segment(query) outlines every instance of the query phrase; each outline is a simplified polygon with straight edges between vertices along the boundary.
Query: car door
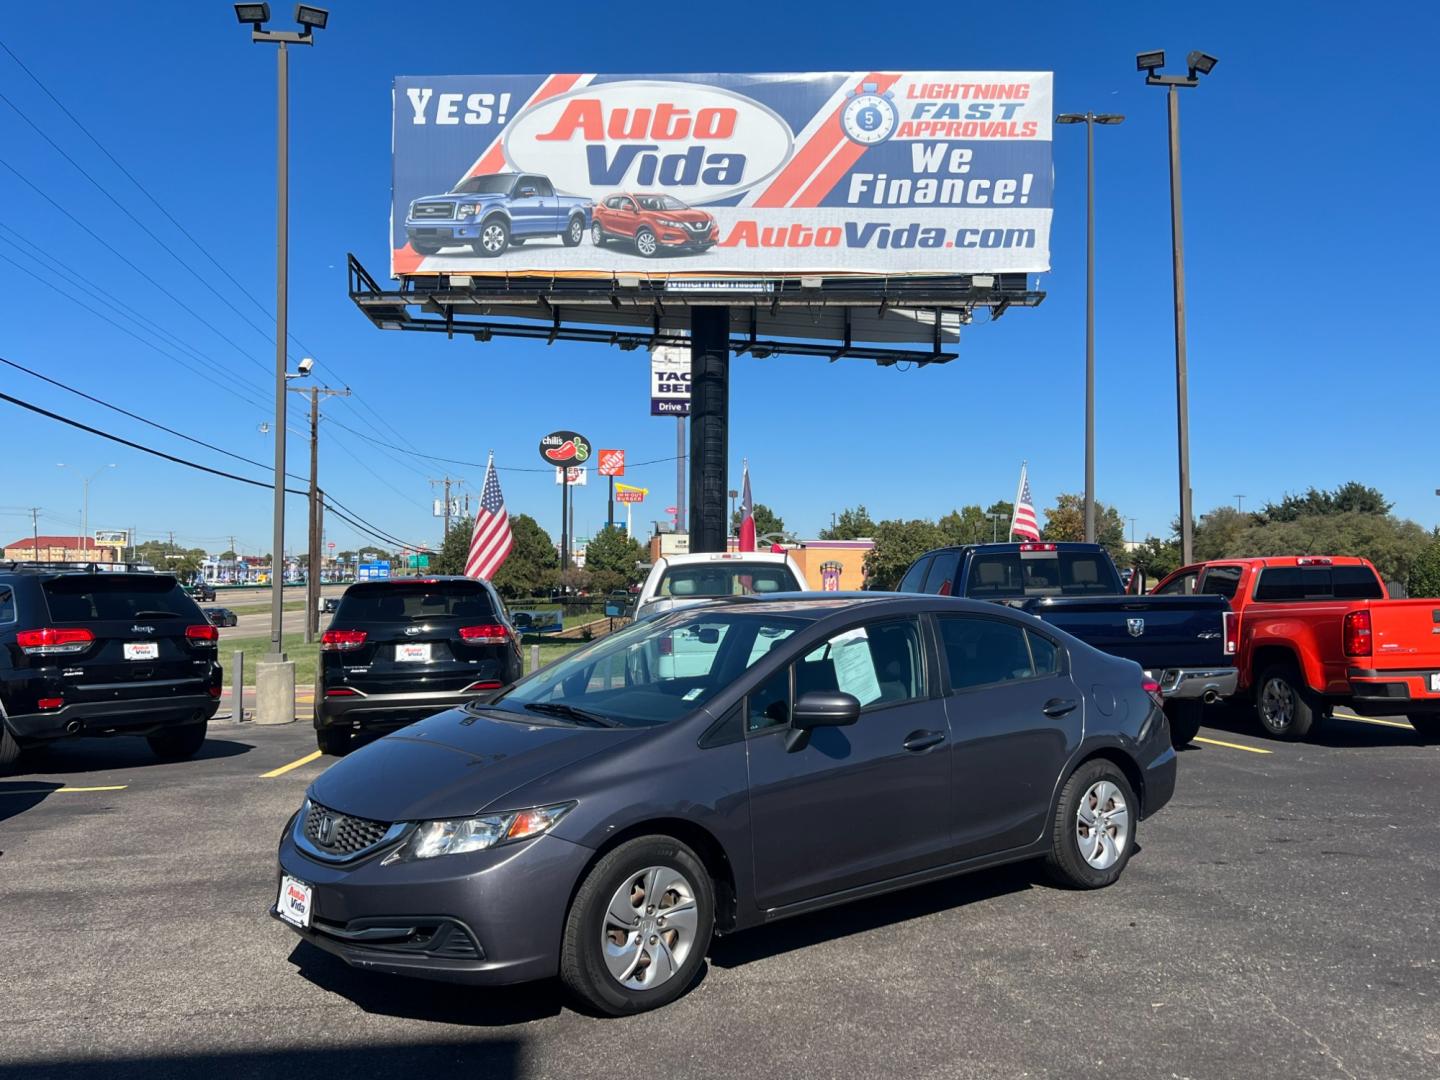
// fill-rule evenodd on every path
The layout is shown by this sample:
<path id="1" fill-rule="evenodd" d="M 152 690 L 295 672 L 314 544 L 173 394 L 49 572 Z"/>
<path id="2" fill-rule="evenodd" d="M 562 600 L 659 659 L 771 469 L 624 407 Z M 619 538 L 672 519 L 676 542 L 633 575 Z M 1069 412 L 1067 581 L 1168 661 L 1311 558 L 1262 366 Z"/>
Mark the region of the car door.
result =
<path id="1" fill-rule="evenodd" d="M 622 196 L 617 202 L 615 211 L 612 217 L 613 226 L 612 231 L 621 236 L 633 239 L 640 219 L 637 207 L 633 200 L 627 196 Z"/>
<path id="2" fill-rule="evenodd" d="M 934 616 L 941 655 L 954 784 L 952 801 L 957 857 L 971 858 L 1022 847 L 1040 838 L 1048 822 L 1056 783 L 1083 732 L 1083 698 L 1071 679 L 1064 647 L 1049 634 L 999 613 Z"/>
<path id="3" fill-rule="evenodd" d="M 523 237 L 539 235 L 552 230 L 546 216 L 548 212 L 540 192 L 538 178 L 531 175 L 523 175 L 517 180 L 507 207 L 511 218 L 511 235 Z"/>
<path id="4" fill-rule="evenodd" d="M 540 202 L 539 222 L 543 231 L 554 234 L 562 233 L 565 223 L 560 211 L 559 202 L 552 184 L 547 177 L 532 177 Z"/>
<path id="5" fill-rule="evenodd" d="M 919 619 L 910 617 L 874 620 L 851 627 L 812 647 L 749 694 L 745 702 L 755 895 L 762 909 L 778 908 L 920 871 L 947 861 L 950 853 L 950 771 L 944 703 L 931 695 L 933 660 Z M 793 701 L 810 689 L 851 692 L 862 702 L 862 714 L 853 726 L 815 729 L 802 749 L 787 750 Z"/>

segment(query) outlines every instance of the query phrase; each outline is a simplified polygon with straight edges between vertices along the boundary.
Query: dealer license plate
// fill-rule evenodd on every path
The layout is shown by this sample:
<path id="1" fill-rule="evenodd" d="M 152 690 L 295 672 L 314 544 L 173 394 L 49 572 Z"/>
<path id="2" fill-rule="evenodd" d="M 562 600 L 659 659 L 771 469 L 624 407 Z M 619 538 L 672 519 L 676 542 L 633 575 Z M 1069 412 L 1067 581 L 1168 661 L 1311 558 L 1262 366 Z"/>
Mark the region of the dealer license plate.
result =
<path id="1" fill-rule="evenodd" d="M 1429 678 L 1429 687 L 1432 692 L 1440 693 L 1440 673 L 1432 673 Z"/>
<path id="2" fill-rule="evenodd" d="M 396 661 L 401 662 L 429 662 L 431 658 L 431 643 L 401 643 L 396 646 Z"/>
<path id="3" fill-rule="evenodd" d="M 152 660 L 158 658 L 158 644 L 154 642 L 130 642 L 123 645 L 123 655 L 126 660 Z"/>
<path id="4" fill-rule="evenodd" d="M 299 927 L 304 928 L 310 925 L 312 910 L 312 886 L 286 875 L 281 878 L 277 907 L 280 916 L 287 921 Z"/>

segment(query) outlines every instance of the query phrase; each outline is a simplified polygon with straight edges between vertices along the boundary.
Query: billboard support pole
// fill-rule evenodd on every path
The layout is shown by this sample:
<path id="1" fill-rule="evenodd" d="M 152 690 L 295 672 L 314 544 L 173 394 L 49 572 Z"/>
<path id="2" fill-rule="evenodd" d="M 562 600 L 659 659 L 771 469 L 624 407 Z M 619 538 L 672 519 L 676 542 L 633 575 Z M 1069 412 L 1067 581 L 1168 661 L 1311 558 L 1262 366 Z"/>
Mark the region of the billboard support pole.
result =
<path id="1" fill-rule="evenodd" d="M 688 454 L 686 435 L 686 423 L 684 413 L 676 416 L 677 424 L 677 485 L 675 531 L 688 531 L 686 507 L 686 478 Z"/>
<path id="2" fill-rule="evenodd" d="M 562 499 L 560 569 L 562 573 L 568 569 L 569 555 L 568 526 L 569 498 L 569 491 L 568 474 L 562 465 L 561 478 Z M 562 592 L 564 587 L 562 582 Z"/>
<path id="3" fill-rule="evenodd" d="M 691 319 L 690 506 L 689 548 L 691 552 L 724 552 L 726 548 L 726 527 L 725 514 L 728 485 L 728 425 L 730 308 L 726 306 L 697 306 L 692 309 Z"/>
<path id="4" fill-rule="evenodd" d="M 615 479 L 613 475 L 609 477 L 609 493 L 607 523 L 607 528 L 613 529 L 615 524 L 614 517 L 614 497 Z"/>

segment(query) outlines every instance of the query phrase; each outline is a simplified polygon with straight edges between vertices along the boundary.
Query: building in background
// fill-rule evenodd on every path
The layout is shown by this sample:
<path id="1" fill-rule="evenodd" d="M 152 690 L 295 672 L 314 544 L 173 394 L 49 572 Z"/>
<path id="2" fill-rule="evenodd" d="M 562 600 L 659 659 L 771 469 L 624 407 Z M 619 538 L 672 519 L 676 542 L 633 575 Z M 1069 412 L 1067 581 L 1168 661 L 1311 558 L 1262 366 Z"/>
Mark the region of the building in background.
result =
<path id="1" fill-rule="evenodd" d="M 98 546 L 95 541 L 79 536 L 40 535 L 24 537 L 6 545 L 4 549 L 4 559 L 8 561 L 25 562 L 81 562 L 112 563 L 118 561 L 118 550 L 111 546 Z"/>

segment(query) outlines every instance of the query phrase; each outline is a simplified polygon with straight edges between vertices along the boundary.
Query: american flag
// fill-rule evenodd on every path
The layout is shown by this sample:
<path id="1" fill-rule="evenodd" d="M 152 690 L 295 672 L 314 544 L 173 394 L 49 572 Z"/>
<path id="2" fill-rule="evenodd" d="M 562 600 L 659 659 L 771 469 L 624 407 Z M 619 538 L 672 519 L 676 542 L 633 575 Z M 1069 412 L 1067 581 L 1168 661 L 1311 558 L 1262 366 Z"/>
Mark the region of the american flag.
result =
<path id="1" fill-rule="evenodd" d="M 493 453 L 489 460 L 478 512 L 475 521 L 465 572 L 468 577 L 489 580 L 505 561 L 513 548 L 513 536 L 493 461 Z"/>
<path id="2" fill-rule="evenodd" d="M 1021 538 L 1038 541 L 1040 536 L 1036 512 L 1032 502 L 1032 495 L 1028 480 L 1027 466 L 1022 465 L 1020 484 L 1014 509 L 1010 533 Z"/>

